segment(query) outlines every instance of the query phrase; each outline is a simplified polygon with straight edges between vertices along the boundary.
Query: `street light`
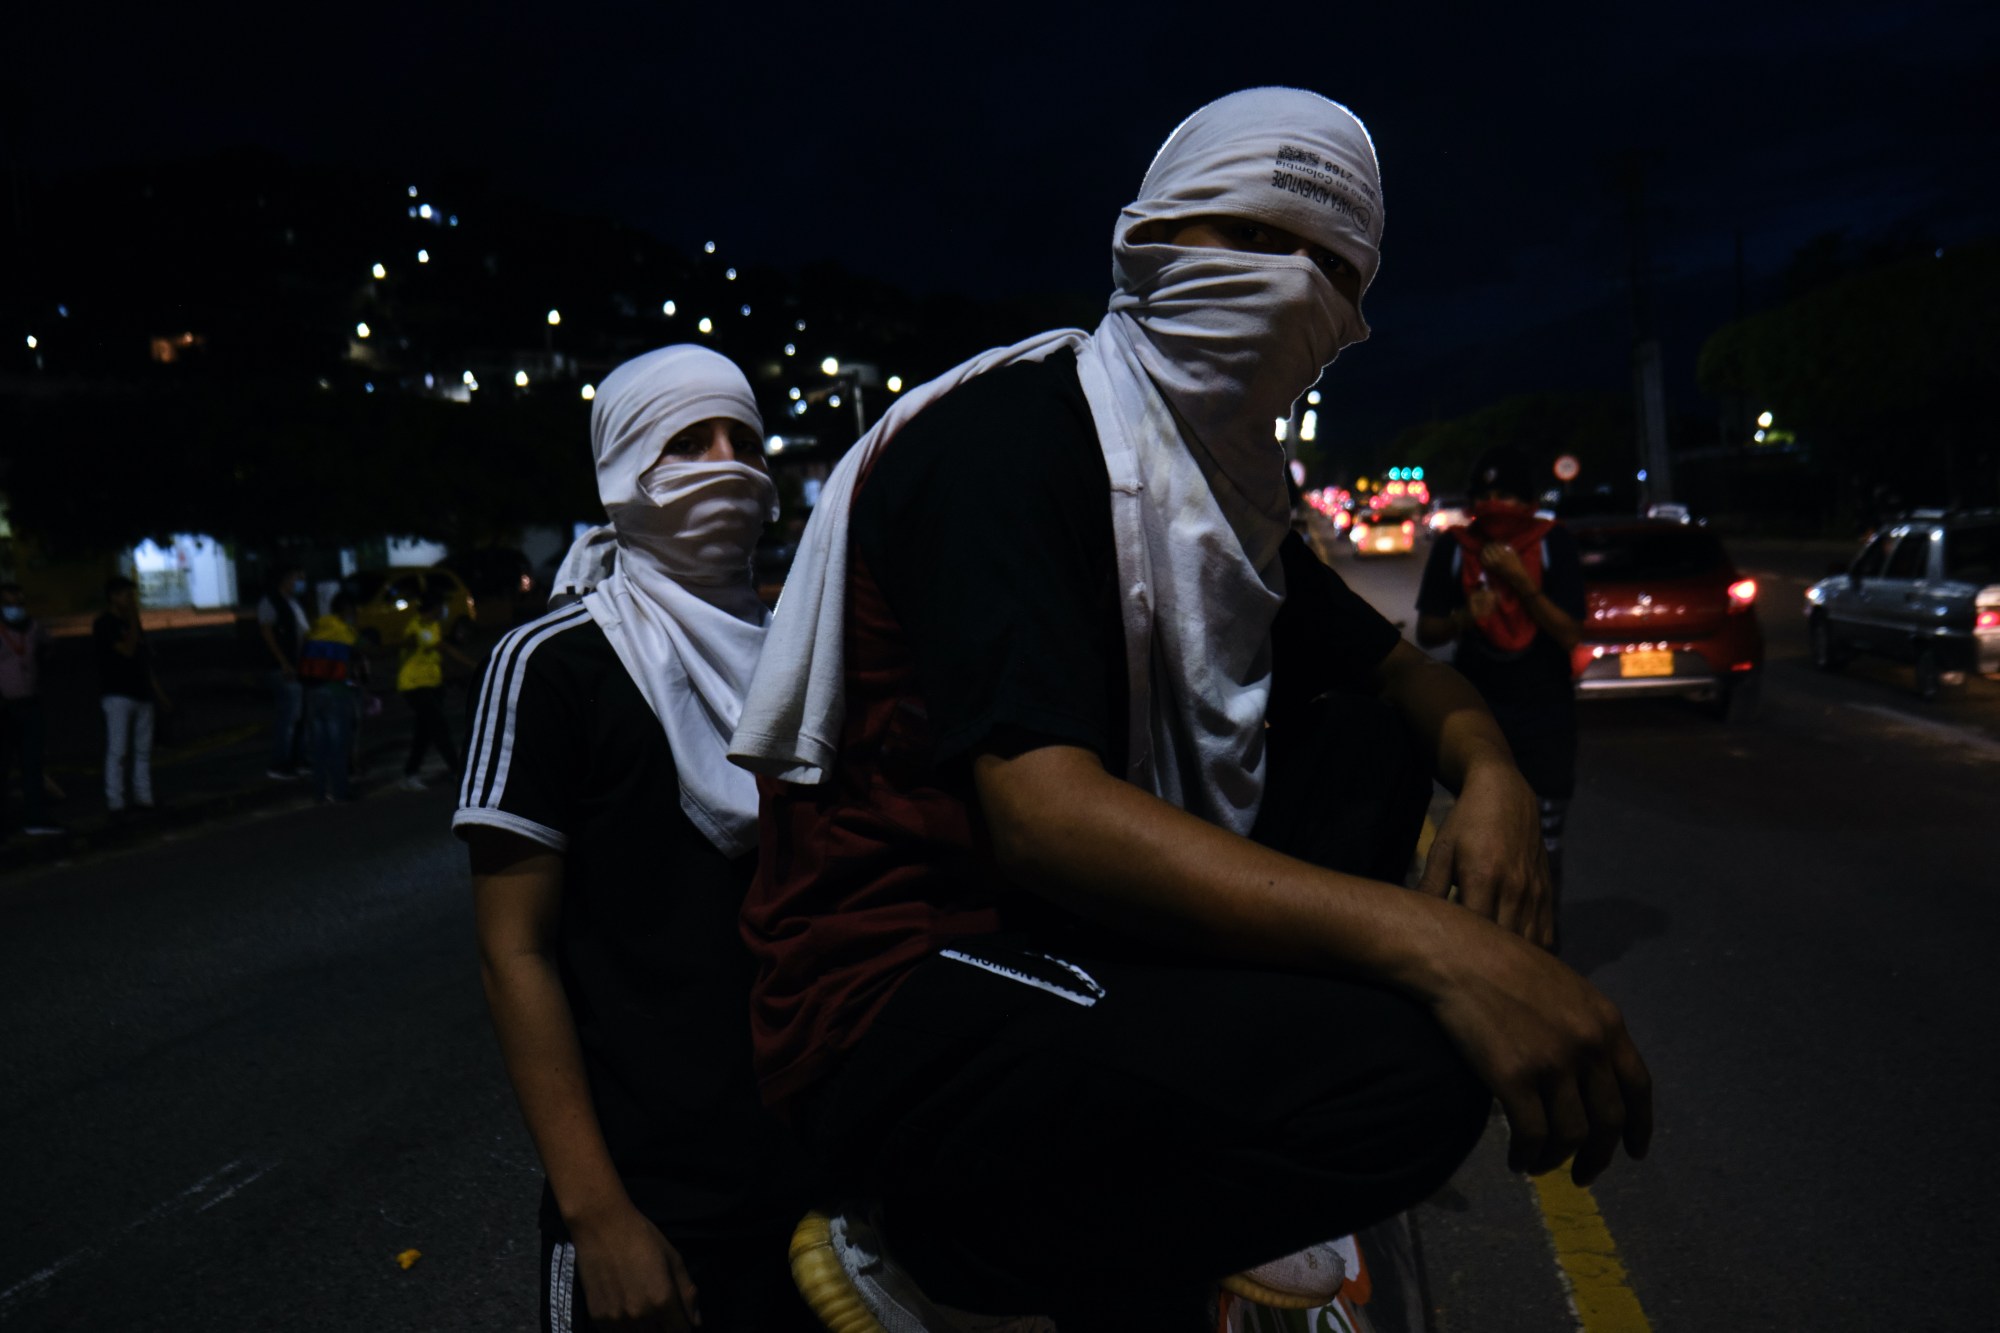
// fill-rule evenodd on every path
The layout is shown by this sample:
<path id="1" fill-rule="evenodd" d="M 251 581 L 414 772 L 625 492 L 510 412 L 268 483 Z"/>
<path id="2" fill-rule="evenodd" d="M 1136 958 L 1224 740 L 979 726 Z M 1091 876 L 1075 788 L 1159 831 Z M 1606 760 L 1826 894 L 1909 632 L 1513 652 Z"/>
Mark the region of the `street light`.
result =
<path id="1" fill-rule="evenodd" d="M 795 402 L 802 398 L 802 390 L 795 386 L 788 389 L 788 395 L 789 399 Z"/>
<path id="2" fill-rule="evenodd" d="M 712 255 L 716 252 L 716 244 L 712 239 L 704 244 L 704 253 Z"/>
<path id="3" fill-rule="evenodd" d="M 886 386 L 891 393 L 901 393 L 903 386 L 903 382 L 901 377 L 896 375 L 890 375 L 886 382 Z"/>
<path id="4" fill-rule="evenodd" d="M 377 280 L 386 279 L 387 269 L 382 263 L 378 262 L 372 266 L 372 276 Z"/>
<path id="5" fill-rule="evenodd" d="M 523 388 L 527 387 L 530 379 L 524 370 L 517 370 L 514 376 L 514 382 L 516 387 Z"/>
<path id="6" fill-rule="evenodd" d="M 419 217 L 424 220 L 429 220 L 433 218 L 434 211 L 431 205 L 424 203 L 419 206 L 418 213 Z"/>
<path id="7" fill-rule="evenodd" d="M 561 321 L 561 316 L 559 311 L 555 309 L 550 309 L 547 313 L 546 320 L 547 324 L 552 327 L 560 325 Z"/>
<path id="8" fill-rule="evenodd" d="M 796 355 L 797 349 L 795 344 L 787 342 L 784 347 L 784 354 L 788 357 Z"/>
<path id="9" fill-rule="evenodd" d="M 359 322 L 355 327 L 355 331 L 357 338 L 366 339 L 371 336 L 371 330 L 369 326 L 366 322 Z"/>
<path id="10" fill-rule="evenodd" d="M 707 317 L 702 317 L 698 322 L 698 330 L 704 335 L 712 333 L 713 329 L 713 324 L 711 319 Z"/>
<path id="11" fill-rule="evenodd" d="M 26 338 L 26 345 L 28 349 L 33 350 L 38 348 L 39 344 L 38 339 L 35 335 L 29 334 Z"/>
<path id="12" fill-rule="evenodd" d="M 837 359 L 831 355 L 822 360 L 820 367 L 823 373 L 830 377 L 839 375 L 840 365 Z"/>
<path id="13" fill-rule="evenodd" d="M 596 393 L 594 385 L 590 383 L 585 383 L 582 387 L 580 393 L 581 398 L 585 401 L 590 401 L 594 400 Z"/>
<path id="14" fill-rule="evenodd" d="M 429 264 L 430 258 L 427 249 L 420 249 L 417 253 L 416 259 L 419 264 Z"/>
<path id="15" fill-rule="evenodd" d="M 1771 411 L 1767 410 L 1758 415 L 1757 423 L 1760 428 L 1769 429 L 1772 425 L 1775 417 Z"/>
<path id="16" fill-rule="evenodd" d="M 662 312 L 664 316 L 669 317 L 675 316 L 677 312 L 677 303 L 670 299 L 664 302 L 662 306 Z"/>
<path id="17" fill-rule="evenodd" d="M 725 279 L 729 281 L 735 281 L 738 275 L 737 270 L 733 267 L 728 267 L 725 272 Z"/>

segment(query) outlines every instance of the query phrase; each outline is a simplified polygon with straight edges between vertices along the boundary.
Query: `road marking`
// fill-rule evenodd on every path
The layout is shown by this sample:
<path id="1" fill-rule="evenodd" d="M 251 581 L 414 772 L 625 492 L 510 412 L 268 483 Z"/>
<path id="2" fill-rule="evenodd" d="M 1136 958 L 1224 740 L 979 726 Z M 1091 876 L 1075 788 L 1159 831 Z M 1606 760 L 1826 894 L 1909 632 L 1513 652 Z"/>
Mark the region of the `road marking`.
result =
<path id="1" fill-rule="evenodd" d="M 103 1257 L 106 1249 L 143 1228 L 179 1213 L 208 1211 L 279 1166 L 279 1160 L 235 1159 L 124 1224 L 99 1245 L 88 1245 L 51 1262 L 0 1291 L 0 1322 L 5 1322 L 24 1299 L 39 1292 L 56 1276 L 75 1265 Z"/>
<path id="2" fill-rule="evenodd" d="M 1651 1326 L 1631 1286 L 1612 1238 L 1588 1189 L 1572 1184 L 1564 1167 L 1532 1179 L 1576 1326 L 1583 1333 L 1651 1333 Z"/>
<path id="3" fill-rule="evenodd" d="M 1965 748 L 1984 759 L 1991 760 L 2000 759 L 2000 743 L 1973 730 L 1935 719 L 1920 717 L 1890 706 L 1863 702 L 1848 702 L 1841 706 L 1849 710 L 1866 714 L 1886 721 L 1893 729 L 1908 732 L 1932 741 Z"/>

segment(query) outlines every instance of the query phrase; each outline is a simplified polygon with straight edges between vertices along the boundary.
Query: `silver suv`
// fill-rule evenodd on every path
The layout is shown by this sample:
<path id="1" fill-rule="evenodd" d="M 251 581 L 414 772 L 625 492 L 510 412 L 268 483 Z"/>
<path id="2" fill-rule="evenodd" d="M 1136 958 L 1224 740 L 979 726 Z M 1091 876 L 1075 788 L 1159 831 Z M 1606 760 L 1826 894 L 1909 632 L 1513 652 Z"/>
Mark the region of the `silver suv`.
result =
<path id="1" fill-rule="evenodd" d="M 1934 698 L 1942 685 L 1959 683 L 1967 672 L 2000 675 L 2000 509 L 1959 511 L 1918 510 L 1887 523 L 1869 538 L 1847 570 L 1822 580 L 1806 591 L 1806 611 L 1813 662 L 1822 670 L 1837 670 L 1857 652 L 1913 663 L 1918 693 Z"/>

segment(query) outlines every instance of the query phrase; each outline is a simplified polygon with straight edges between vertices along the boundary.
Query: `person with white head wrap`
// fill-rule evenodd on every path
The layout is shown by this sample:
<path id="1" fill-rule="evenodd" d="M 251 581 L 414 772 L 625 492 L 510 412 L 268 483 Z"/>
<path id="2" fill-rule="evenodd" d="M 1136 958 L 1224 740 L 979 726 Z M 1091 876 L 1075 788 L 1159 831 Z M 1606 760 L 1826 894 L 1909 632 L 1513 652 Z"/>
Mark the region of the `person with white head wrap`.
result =
<path id="1" fill-rule="evenodd" d="M 742 1330 L 810 1327 L 781 1267 L 796 1161 L 786 1135 L 757 1102 L 742 1022 L 750 969 L 734 924 L 752 867 L 757 799 L 753 778 L 724 757 L 769 619 L 750 582 L 753 546 L 778 503 L 762 461 L 762 422 L 749 383 L 728 359 L 698 346 L 668 346 L 624 363 L 603 380 L 592 404 L 591 445 L 607 524 L 581 536 L 563 568 L 579 599 L 503 637 L 489 661 L 454 828 L 469 841 L 488 1002 L 521 1106 L 548 1175 L 542 1223 L 547 1328 L 591 1327 L 591 1319 L 685 1328 L 699 1301 L 706 1327 Z"/>
<path id="2" fill-rule="evenodd" d="M 1343 349 L 1368 336 L 1361 306 L 1381 254 L 1382 186 L 1369 133 L 1342 105 L 1298 89 L 1256 88 L 1209 103 L 1169 136 L 1112 234 L 1114 293 L 1096 329 L 1055 331 L 975 358 L 904 396 L 831 474 L 808 526 L 730 751 L 763 778 L 763 861 L 744 908 L 745 934 L 761 964 L 752 1012 L 765 1095 L 790 1107 L 835 1174 L 884 1202 L 808 1219 L 793 1242 L 801 1284 L 929 1328 L 920 1293 L 877 1263 L 884 1235 L 932 1297 L 985 1310 L 1045 1311 L 1062 1327 L 1192 1327 L 1204 1277 L 1268 1296 L 1313 1263 L 1278 1259 L 1409 1205 L 1439 1184 L 1473 1143 L 1495 1091 L 1516 1123 L 1515 1164 L 1545 1170 L 1579 1147 L 1579 1179 L 1603 1169 L 1618 1140 L 1643 1153 L 1650 1106 L 1644 1067 L 1609 1002 L 1547 954 L 1547 888 L 1534 801 L 1476 693 L 1412 646 L 1289 536 L 1284 454 L 1271 429 Z M 1433 775 L 1458 794 L 1415 895 L 1400 887 Z M 1325 741 L 1348 718 L 1382 790 L 1312 786 L 1343 774 Z"/>

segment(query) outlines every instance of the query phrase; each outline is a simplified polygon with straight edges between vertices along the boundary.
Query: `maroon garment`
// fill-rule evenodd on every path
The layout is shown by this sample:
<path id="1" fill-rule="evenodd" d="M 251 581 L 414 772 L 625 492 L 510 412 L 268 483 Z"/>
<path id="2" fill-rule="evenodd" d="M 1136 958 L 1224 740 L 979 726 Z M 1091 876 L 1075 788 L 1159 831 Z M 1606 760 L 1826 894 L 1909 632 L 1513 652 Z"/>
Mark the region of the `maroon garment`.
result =
<path id="1" fill-rule="evenodd" d="M 933 740 L 910 645 L 859 550 L 851 547 L 846 618 L 847 698 L 839 756 L 826 783 L 809 787 L 761 779 L 760 864 L 744 908 L 745 937 L 764 967 L 753 997 L 752 1026 L 760 1084 L 767 1102 L 780 1103 L 817 1078 L 858 1037 L 916 963 L 948 940 L 1000 930 L 1003 881 L 992 860 L 965 764 L 935 767 Z"/>

